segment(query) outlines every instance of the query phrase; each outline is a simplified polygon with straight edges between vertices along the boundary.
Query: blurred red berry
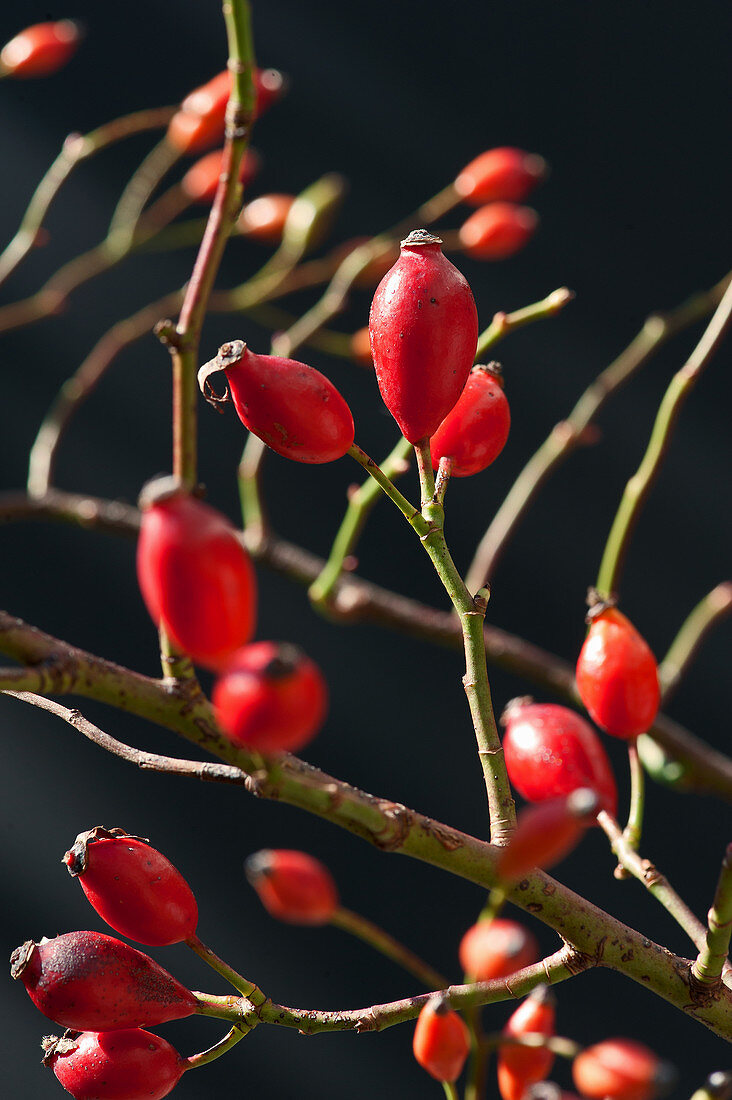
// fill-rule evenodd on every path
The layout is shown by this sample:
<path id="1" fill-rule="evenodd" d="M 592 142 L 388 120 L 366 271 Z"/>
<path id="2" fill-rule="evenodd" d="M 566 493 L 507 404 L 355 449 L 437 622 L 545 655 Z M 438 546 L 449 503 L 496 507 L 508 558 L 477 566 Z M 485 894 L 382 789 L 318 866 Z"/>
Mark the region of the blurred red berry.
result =
<path id="1" fill-rule="evenodd" d="M 497 918 L 492 920 L 480 920 L 469 929 L 462 938 L 459 949 L 459 958 L 463 971 L 479 982 L 505 977 L 539 960 L 539 948 L 534 936 L 522 925 L 509 919 Z"/>
<path id="2" fill-rule="evenodd" d="M 231 89 L 231 75 L 228 70 L 224 70 L 185 97 L 169 125 L 167 136 L 170 144 L 181 154 L 192 154 L 201 152 L 224 138 L 226 109 Z M 254 118 L 258 117 L 281 95 L 285 85 L 283 75 L 274 69 L 254 71 L 255 97 Z"/>
<path id="3" fill-rule="evenodd" d="M 307 853 L 295 850 L 263 850 L 250 856 L 245 862 L 245 870 L 248 880 L 256 891 L 262 903 L 271 915 L 288 923 L 308 925 L 320 925 L 328 923 L 339 905 L 338 891 L 330 871 L 319 861 Z"/>
<path id="4" fill-rule="evenodd" d="M 453 1082 L 460 1076 L 470 1049 L 470 1041 L 468 1029 L 459 1015 L 450 1009 L 449 1004 L 443 996 L 437 995 L 429 999 L 420 1012 L 413 1037 L 413 1053 L 418 1063 L 436 1080 L 444 1082 Z"/>
<path id="5" fill-rule="evenodd" d="M 524 247 L 535 233 L 539 221 L 538 216 L 533 209 L 506 202 L 494 202 L 480 208 L 473 213 L 461 227 L 459 231 L 459 240 L 466 254 L 477 260 L 502 260 L 513 255 Z"/>
<path id="6" fill-rule="evenodd" d="M 572 1070 L 574 1083 L 582 1095 L 593 1100 L 648 1100 L 661 1095 L 674 1086 L 676 1075 L 674 1068 L 661 1061 L 655 1053 L 637 1041 L 623 1038 L 612 1038 L 583 1050 L 574 1060 Z"/>
<path id="7" fill-rule="evenodd" d="M 213 151 L 198 160 L 186 173 L 181 181 L 181 187 L 185 195 L 193 202 L 207 204 L 212 202 L 218 186 L 223 164 L 223 149 Z M 245 190 L 255 177 L 260 168 L 260 158 L 254 149 L 247 149 L 241 161 L 239 172 L 239 180 Z"/>
<path id="8" fill-rule="evenodd" d="M 517 1045 L 499 1045 L 497 1070 L 499 1090 L 502 1100 L 522 1100 L 529 1086 L 544 1079 L 550 1071 L 554 1061 L 554 1054 L 545 1048 L 535 1048 Z M 502 1031 L 505 1036 L 521 1037 L 534 1033 L 552 1037 L 555 1032 L 555 1004 L 553 995 L 547 985 L 540 985 L 517 1007 Z"/>
<path id="9" fill-rule="evenodd" d="M 287 194 L 267 194 L 258 197 L 244 205 L 237 223 L 237 229 L 241 235 L 266 243 L 275 244 L 279 243 L 290 210 L 295 200 L 295 196 Z"/>
<path id="10" fill-rule="evenodd" d="M 589 788 L 579 788 L 565 797 L 546 801 L 526 808 L 519 814 L 516 829 L 505 848 L 501 850 L 496 866 L 497 872 L 502 879 L 509 881 L 517 880 L 534 868 L 548 869 L 563 859 L 579 842 L 587 827 L 595 823 L 598 811 L 602 808 L 599 795 Z"/>
<path id="11" fill-rule="evenodd" d="M 30 78 L 51 75 L 67 64 L 76 51 L 83 35 L 80 25 L 68 18 L 57 22 L 46 22 L 33 25 L 20 32 L 6 44 L 0 52 L 0 71 L 5 75 L 21 78 Z"/>
<path id="12" fill-rule="evenodd" d="M 462 199 L 477 206 L 498 200 L 521 202 L 546 175 L 547 165 L 541 156 L 510 147 L 498 147 L 482 153 L 467 165 L 456 178 L 455 189 Z"/>

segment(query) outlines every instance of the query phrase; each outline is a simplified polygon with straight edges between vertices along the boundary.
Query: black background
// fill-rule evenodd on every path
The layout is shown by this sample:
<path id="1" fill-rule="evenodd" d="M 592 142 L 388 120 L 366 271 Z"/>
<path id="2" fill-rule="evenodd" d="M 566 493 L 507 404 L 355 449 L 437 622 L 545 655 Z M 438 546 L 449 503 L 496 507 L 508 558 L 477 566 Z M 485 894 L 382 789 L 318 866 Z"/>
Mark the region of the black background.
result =
<path id="1" fill-rule="evenodd" d="M 505 142 L 543 153 L 554 172 L 534 200 L 543 222 L 535 242 L 514 260 L 491 266 L 458 261 L 473 285 L 483 328 L 497 309 L 514 309 L 566 283 L 578 297 L 562 316 L 517 334 L 500 348 L 515 425 L 508 446 L 493 470 L 449 489 L 448 533 L 459 565 L 467 565 L 476 541 L 525 459 L 593 376 L 632 338 L 650 309 L 668 307 L 723 276 L 728 259 L 725 6 L 716 2 L 522 2 L 440 4 L 272 1 L 254 6 L 258 60 L 290 74 L 291 95 L 258 126 L 254 141 L 266 161 L 257 189 L 296 191 L 327 169 L 344 172 L 352 183 L 338 235 L 377 232 L 438 190 L 480 150 Z M 415 992 L 414 982 L 340 933 L 277 926 L 262 910 L 240 873 L 243 856 L 260 847 L 305 847 L 328 862 L 338 878 L 345 904 L 374 918 L 456 977 L 456 944 L 482 904 L 479 890 L 430 868 L 382 856 L 356 840 L 285 806 L 256 803 L 241 791 L 131 772 L 49 716 L 2 702 L 4 940 L 7 946 L 80 927 L 102 928 L 57 860 L 78 831 L 100 821 L 146 835 L 186 873 L 200 899 L 202 936 L 277 1000 L 308 1007 L 355 1007 Z M 312 613 L 302 592 L 262 571 L 259 636 L 296 640 L 320 662 L 333 686 L 330 718 L 307 756 L 328 771 L 479 835 L 486 833 L 484 798 L 460 682 L 460 657 L 368 628 L 333 628 Z M 225 38 L 218 4 L 130 0 L 116 6 L 78 0 L 72 9 L 5 0 L 0 17 L 0 41 L 30 22 L 71 15 L 86 21 L 89 35 L 75 62 L 56 78 L 0 85 L 1 237 L 7 240 L 64 135 L 149 104 L 173 102 L 224 66 Z M 581 642 L 584 591 L 593 578 L 622 485 L 638 464 L 663 387 L 694 342 L 690 333 L 662 352 L 603 413 L 601 445 L 575 455 L 545 489 L 496 576 L 490 619 L 572 660 Z M 638 528 L 623 580 L 623 607 L 661 655 L 690 607 L 729 572 L 729 342 L 688 401 L 665 467 Z M 0 606 L 70 641 L 155 675 L 156 639 L 136 590 L 132 544 L 61 527 L 19 524 L 3 528 Z M 3 338 L 2 485 L 22 486 L 28 449 L 52 395 L 110 324 L 184 281 L 193 257 L 190 253 L 132 261 L 77 294 L 67 315 Z M 180 1084 L 180 1097 L 210 1097 L 233 1087 L 268 1098 L 436 1096 L 439 1091 L 411 1061 L 411 1028 L 395 1028 L 379 1037 L 313 1037 L 261 1027 L 235 1053 Z M 59 485 L 132 501 L 146 478 L 170 466 L 168 357 L 151 336 L 119 358 L 61 450 Z M 618 975 L 598 970 L 560 989 L 559 1030 L 587 1043 L 615 1033 L 640 1036 L 682 1069 L 681 1097 L 731 1060 L 722 1041 Z M 7 301 L 30 293 L 65 259 L 102 238 L 115 198 L 151 140 L 137 138 L 83 166 L 65 187 L 48 220 L 52 243 L 29 258 L 2 291 Z M 650 787 L 643 850 L 666 871 L 698 914 L 706 912 L 730 827 L 723 804 Z M 315 551 L 326 552 L 354 474 L 346 459 L 329 467 L 296 467 L 273 455 L 267 467 L 267 490 L 276 527 Z M 616 884 L 605 840 L 597 831 L 560 870 L 561 879 L 674 950 L 688 951 L 684 936 L 635 882 Z M 367 576 L 444 607 L 441 589 L 399 516 L 383 504 L 361 544 L 361 570 Z M 713 635 L 672 706 L 673 716 L 722 749 L 728 740 L 729 626 Z M 0 991 L 8 1050 L 2 1072 L 9 1096 L 51 1096 L 58 1087 L 37 1064 L 37 1039 L 49 1028 L 17 986 Z M 237 422 L 201 409 L 201 474 L 214 504 L 236 517 L 235 466 L 243 438 Z M 390 448 L 395 429 L 366 373 L 313 354 L 355 407 L 358 441 L 378 458 Z M 151 750 L 188 754 L 170 734 L 86 703 L 82 709 L 110 732 Z M 202 351 L 207 359 L 224 339 L 242 337 L 265 351 L 267 334 L 233 316 L 207 322 Z M 215 1023 L 183 1021 L 164 1030 L 186 1054 L 216 1039 Z M 267 255 L 236 242 L 228 253 L 220 285 L 241 282 Z M 189 984 L 224 992 L 183 949 L 155 954 Z M 491 680 L 497 707 L 532 686 L 495 671 Z M 369 298 L 364 294 L 340 324 L 347 331 L 365 323 Z M 624 747 L 609 749 L 625 789 Z M 501 1027 L 507 1007 L 488 1011 L 489 1026 Z M 543 948 L 554 949 L 555 937 L 537 925 Z"/>

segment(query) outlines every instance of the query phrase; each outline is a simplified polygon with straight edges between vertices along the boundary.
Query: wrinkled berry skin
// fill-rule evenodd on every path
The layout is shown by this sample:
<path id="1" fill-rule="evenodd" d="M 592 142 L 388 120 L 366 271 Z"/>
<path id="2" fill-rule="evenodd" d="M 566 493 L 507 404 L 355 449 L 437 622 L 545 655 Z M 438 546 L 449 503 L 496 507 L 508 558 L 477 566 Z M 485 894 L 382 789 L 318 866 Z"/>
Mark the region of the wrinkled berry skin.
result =
<path id="1" fill-rule="evenodd" d="M 532 700 L 518 699 L 508 705 L 502 719 L 505 729 L 503 744 L 506 766 L 511 783 L 524 798 L 533 803 L 565 796 L 581 786 L 596 790 L 602 802 L 602 808 L 615 817 L 617 809 L 617 789 L 609 760 L 597 734 L 583 718 L 568 708 L 555 704 L 536 704 Z"/>
<path id="2" fill-rule="evenodd" d="M 11 958 L 11 975 L 20 978 L 37 1008 L 56 1023 L 75 1030 L 105 1031 L 158 1024 L 188 1016 L 196 1011 L 197 1002 L 192 993 L 147 955 L 112 937 L 92 931 L 76 931 L 36 944 L 31 941 L 16 950 Z"/>
<path id="3" fill-rule="evenodd" d="M 464 972 L 479 982 L 505 977 L 539 960 L 539 948 L 534 936 L 522 925 L 509 919 L 497 918 L 491 921 L 485 920 L 479 921 L 463 935 L 459 949 L 459 959 Z"/>
<path id="4" fill-rule="evenodd" d="M 624 614 L 613 607 L 607 607 L 593 618 L 578 660 L 576 670 L 577 686 L 584 705 L 595 722 L 609 734 L 628 741 L 645 732 L 653 725 L 660 703 L 660 689 L 655 658 L 648 645 Z"/>
<path id="5" fill-rule="evenodd" d="M 465 277 L 442 255 L 440 239 L 418 229 L 402 242 L 400 257 L 378 286 L 371 307 L 369 325 L 372 356 L 382 399 L 407 439 L 413 444 L 432 435 L 456 403 L 464 387 L 474 359 L 478 334 L 478 317 L 472 293 Z"/>
<path id="6" fill-rule="evenodd" d="M 546 1079 L 555 1060 L 553 1053 L 545 1049 L 535 1049 L 513 1045 L 499 1046 L 497 1070 L 499 1092 L 502 1100 L 523 1100 L 525 1090 L 531 1085 Z M 503 1035 L 518 1037 L 533 1033 L 551 1036 L 555 1034 L 555 1014 L 554 999 L 547 986 L 538 986 L 518 1007 L 511 1016 L 503 1030 Z"/>
<path id="7" fill-rule="evenodd" d="M 328 923 L 339 906 L 338 891 L 330 871 L 318 860 L 307 853 L 295 850 L 263 850 L 252 855 L 245 862 L 245 872 L 248 880 L 257 893 L 263 905 L 272 916 L 289 923 L 314 926 Z"/>
<path id="8" fill-rule="evenodd" d="M 308 744 L 319 730 L 327 712 L 328 696 L 326 684 L 318 667 L 295 646 L 263 641 L 254 643 L 237 652 L 224 669 L 214 687 L 212 698 L 218 721 L 227 736 L 236 744 L 265 753 L 294 752 Z"/>
<path id="9" fill-rule="evenodd" d="M 413 1052 L 416 1060 L 436 1081 L 453 1082 L 460 1076 L 470 1049 L 469 1033 L 461 1017 L 444 1003 L 437 995 L 426 1003 L 419 1014 L 413 1038 Z"/>
<path id="10" fill-rule="evenodd" d="M 20 32 L 4 46 L 0 52 L 0 73 L 17 78 L 33 78 L 51 75 L 66 65 L 76 51 L 82 36 L 80 26 L 71 20 L 66 19 L 56 22 L 46 22 L 33 25 Z"/>
<path id="11" fill-rule="evenodd" d="M 125 834 L 123 830 L 107 830 L 97 827 L 78 836 L 73 848 L 64 855 L 63 860 L 72 876 L 77 877 L 88 900 L 99 915 L 117 932 L 140 943 L 153 946 L 163 946 L 184 941 L 195 933 L 198 920 L 198 907 L 192 891 L 183 877 L 167 858 L 143 840 Z"/>
<path id="12" fill-rule="evenodd" d="M 516 881 L 535 868 L 548 869 L 560 861 L 576 847 L 588 826 L 594 824 L 601 805 L 600 796 L 589 788 L 580 788 L 565 797 L 549 800 L 524 808 L 518 816 L 517 826 L 508 843 L 501 851 L 495 867 L 499 876 L 508 881 Z"/>
<path id="13" fill-rule="evenodd" d="M 545 176 L 547 169 L 546 163 L 542 157 L 513 147 L 497 147 L 481 154 L 468 164 L 458 176 L 455 182 L 455 189 L 463 200 L 478 206 L 498 200 L 521 202 Z"/>
<path id="14" fill-rule="evenodd" d="M 167 478 L 147 487 L 141 496 L 142 517 L 137 553 L 137 574 L 142 595 L 153 622 L 162 624 L 174 643 L 196 663 L 216 669 L 238 648 L 248 642 L 254 632 L 256 607 L 256 581 L 252 564 L 233 527 L 223 515 L 206 504 L 174 489 L 168 494 L 155 488 L 156 484 L 163 486 Z"/>
<path id="15" fill-rule="evenodd" d="M 574 1059 L 572 1070 L 574 1083 L 582 1095 L 593 1100 L 649 1100 L 664 1093 L 673 1086 L 676 1075 L 672 1067 L 661 1061 L 655 1053 L 643 1045 L 631 1039 L 613 1038 L 601 1042 L 584 1050 Z"/>
<path id="16" fill-rule="evenodd" d="M 44 1040 L 44 1048 L 48 1049 L 43 1063 L 50 1066 L 59 1082 L 77 1100 L 161 1100 L 173 1090 L 184 1071 L 185 1063 L 176 1050 L 164 1039 L 150 1032 L 139 1029 L 127 1029 L 108 1032 L 84 1032 L 74 1037 Z"/>
<path id="17" fill-rule="evenodd" d="M 500 380 L 490 368 L 478 365 L 472 369 L 459 399 L 430 439 L 432 466 L 437 471 L 441 457 L 451 457 L 453 461 L 451 473 L 453 477 L 467 477 L 482 471 L 498 457 L 507 440 L 510 427 L 510 409 Z"/>

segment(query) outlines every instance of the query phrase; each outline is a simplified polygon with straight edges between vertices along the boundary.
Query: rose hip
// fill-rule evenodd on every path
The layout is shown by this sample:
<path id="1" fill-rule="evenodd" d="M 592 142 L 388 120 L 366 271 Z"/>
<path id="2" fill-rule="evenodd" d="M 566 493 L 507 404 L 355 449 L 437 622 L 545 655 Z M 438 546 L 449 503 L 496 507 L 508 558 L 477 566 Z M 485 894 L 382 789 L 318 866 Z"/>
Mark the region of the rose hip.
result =
<path id="1" fill-rule="evenodd" d="M 515 699 L 507 705 L 501 720 L 505 728 L 503 743 L 506 766 L 510 780 L 522 797 L 531 802 L 540 802 L 568 795 L 577 788 L 588 787 L 596 791 L 602 802 L 602 807 L 615 817 L 617 806 L 617 789 L 609 760 L 597 734 L 585 720 L 568 708 L 555 704 L 537 704 L 526 697 Z"/>
<path id="2" fill-rule="evenodd" d="M 531 1085 L 543 1080 L 549 1073 L 554 1061 L 554 1053 L 544 1048 L 533 1048 L 516 1045 L 505 1045 L 498 1048 L 498 1063 L 497 1068 L 499 1092 L 503 1100 L 523 1100 L 526 1089 Z M 548 986 L 540 985 L 523 1001 L 510 1017 L 502 1033 L 507 1036 L 520 1037 L 533 1033 L 549 1036 L 555 1033 L 555 1000 Z"/>
<path id="3" fill-rule="evenodd" d="M 455 180 L 455 189 L 462 199 L 477 206 L 498 200 L 521 202 L 546 175 L 547 165 L 542 157 L 513 147 L 498 147 L 482 153 L 467 165 Z"/>
<path id="4" fill-rule="evenodd" d="M 295 200 L 295 196 L 287 194 L 265 194 L 254 199 L 243 207 L 237 223 L 238 232 L 242 235 L 266 243 L 275 244 L 279 243 L 290 210 Z"/>
<path id="5" fill-rule="evenodd" d="M 464 972 L 477 981 L 485 981 L 505 977 L 537 961 L 539 957 L 539 948 L 534 936 L 522 925 L 509 919 L 497 918 L 492 920 L 480 920 L 465 933 L 459 946 L 459 959 Z"/>
<path id="6" fill-rule="evenodd" d="M 464 251 L 473 259 L 482 260 L 503 260 L 513 255 L 524 247 L 534 234 L 538 225 L 538 215 L 530 208 L 504 202 L 495 202 L 476 210 L 459 229 L 459 239 Z"/>
<path id="7" fill-rule="evenodd" d="M 407 439 L 414 443 L 432 435 L 458 400 L 466 382 L 475 354 L 478 332 L 478 320 L 474 299 L 467 281 L 441 252 L 441 239 L 421 230 L 415 230 L 402 242 L 400 257 L 378 286 L 372 302 L 369 324 L 373 362 L 382 399 Z"/>
<path id="8" fill-rule="evenodd" d="M 184 941 L 195 933 L 198 920 L 198 909 L 196 900 L 187 882 L 167 858 L 142 839 L 130 835 L 121 829 L 108 830 L 98 826 L 78 836 L 73 847 L 65 853 L 63 860 L 72 876 L 77 877 L 88 900 L 99 915 L 116 931 L 129 938 L 148 945 L 161 946 Z"/>
<path id="9" fill-rule="evenodd" d="M 43 1040 L 44 1064 L 50 1066 L 59 1082 L 77 1100 L 161 1100 L 173 1090 L 185 1069 L 185 1061 L 167 1041 L 151 1032 L 139 1029 L 126 1029 L 117 1031 L 72 1033 L 61 1038 L 49 1036 Z"/>
<path id="10" fill-rule="evenodd" d="M 328 699 L 327 687 L 319 668 L 294 645 L 261 641 L 239 650 L 224 668 L 214 687 L 212 697 L 218 721 L 227 735 L 234 743 L 265 753 L 294 752 L 308 744 L 319 730 L 326 715 Z"/>
<path id="11" fill-rule="evenodd" d="M 161 478 L 147 484 L 140 497 L 142 516 L 137 555 L 137 574 L 142 596 L 153 621 L 163 626 L 175 644 L 199 664 L 213 668 L 219 667 L 234 651 L 250 639 L 254 630 L 256 607 L 256 579 L 250 559 L 230 522 L 216 510 L 185 493 L 172 478 Z"/>
<path id="12" fill-rule="evenodd" d="M 222 140 L 224 135 L 226 109 L 231 90 L 231 74 L 226 69 L 193 91 L 184 100 L 168 126 L 167 141 L 181 154 L 191 154 L 202 152 L 208 147 Z M 273 69 L 254 71 L 255 102 L 254 117 L 259 117 L 280 95 L 284 89 L 285 83 L 282 74 Z"/>
<path id="13" fill-rule="evenodd" d="M 77 1030 L 111 1031 L 123 1028 L 158 1024 L 188 1016 L 196 1012 L 197 1002 L 193 994 L 150 957 L 117 939 L 91 931 L 77 931 L 37 943 L 28 940 L 11 955 L 11 974 L 14 979 L 21 979 L 36 1007 L 45 1015 L 60 1025 Z"/>
<path id="14" fill-rule="evenodd" d="M 288 923 L 308 925 L 320 925 L 328 923 L 339 905 L 338 891 L 330 871 L 319 861 L 305 852 L 293 850 L 263 850 L 248 857 L 245 863 L 245 872 L 248 880 L 256 891 L 262 903 L 271 915 Z"/>
<path id="15" fill-rule="evenodd" d="M 185 195 L 193 202 L 208 204 L 212 202 L 218 186 L 223 164 L 223 150 L 215 150 L 199 159 L 186 173 L 181 181 L 181 187 Z M 247 149 L 241 161 L 239 171 L 239 181 L 245 190 L 256 176 L 260 166 L 260 158 L 254 149 Z"/>
<path id="16" fill-rule="evenodd" d="M 582 1095 L 593 1100 L 649 1100 L 664 1093 L 674 1086 L 676 1075 L 674 1068 L 661 1061 L 655 1053 L 643 1045 L 631 1039 L 613 1038 L 601 1042 L 582 1051 L 574 1060 L 572 1070 L 574 1083 Z"/>
<path id="17" fill-rule="evenodd" d="M 456 403 L 431 438 L 430 445 L 433 468 L 437 471 L 441 457 L 453 458 L 452 476 L 465 477 L 482 471 L 496 459 L 506 443 L 510 427 L 510 411 L 496 363 L 472 368 L 462 393 Z"/>
<path id="18" fill-rule="evenodd" d="M 0 73 L 18 78 L 30 78 L 51 75 L 64 66 L 74 54 L 82 37 L 82 30 L 76 22 L 67 19 L 56 22 L 46 22 L 33 25 L 20 32 L 5 45 L 0 52 Z"/>
<path id="19" fill-rule="evenodd" d="M 470 1049 L 470 1041 L 468 1029 L 459 1015 L 450 1009 L 448 1000 L 441 994 L 430 998 L 420 1012 L 413 1037 L 413 1052 L 416 1060 L 434 1079 L 444 1082 L 453 1082 L 460 1076 Z"/>
<path id="20" fill-rule="evenodd" d="M 500 877 L 508 881 L 515 881 L 534 868 L 548 869 L 560 861 L 576 847 L 588 827 L 595 823 L 597 814 L 602 807 L 599 796 L 593 789 L 579 788 L 565 797 L 546 801 L 523 810 L 519 815 L 516 829 L 509 842 L 501 851 L 495 868 Z"/>

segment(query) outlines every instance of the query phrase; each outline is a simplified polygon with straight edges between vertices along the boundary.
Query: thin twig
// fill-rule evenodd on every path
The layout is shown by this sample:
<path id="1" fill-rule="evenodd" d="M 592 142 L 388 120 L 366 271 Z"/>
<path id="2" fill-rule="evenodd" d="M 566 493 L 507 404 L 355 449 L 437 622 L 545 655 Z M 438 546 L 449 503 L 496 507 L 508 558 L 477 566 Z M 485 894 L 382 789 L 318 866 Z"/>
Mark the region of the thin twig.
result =
<path id="1" fill-rule="evenodd" d="M 383 955 L 396 963 L 415 977 L 429 990 L 437 990 L 445 988 L 451 982 L 389 933 L 363 916 L 341 906 L 335 912 L 329 921 L 332 925 L 358 938 Z"/>
<path id="2" fill-rule="evenodd" d="M 668 651 L 659 666 L 658 671 L 664 705 L 668 701 L 682 680 L 708 633 L 721 621 L 732 613 L 732 580 L 718 585 L 706 595 L 702 599 L 691 612 L 680 628 Z"/>
<path id="3" fill-rule="evenodd" d="M 126 185 L 112 215 L 108 231 L 108 238 L 115 241 L 122 250 L 129 250 L 132 246 L 138 224 L 145 206 L 152 194 L 168 171 L 176 164 L 181 155 L 164 137 L 145 157 Z"/>
<path id="4" fill-rule="evenodd" d="M 476 363 L 484 358 L 493 347 L 501 339 L 516 329 L 559 313 L 574 297 L 574 292 L 565 287 L 561 287 L 548 295 L 545 299 L 510 313 L 500 312 L 496 313 L 489 327 L 479 336 L 476 352 Z"/>
<path id="5" fill-rule="evenodd" d="M 721 866 L 718 882 L 712 907 L 709 911 L 705 942 L 692 967 L 692 974 L 695 980 L 707 988 L 718 986 L 725 968 L 729 969 L 728 957 L 732 930 L 732 844 L 727 846 Z"/>

